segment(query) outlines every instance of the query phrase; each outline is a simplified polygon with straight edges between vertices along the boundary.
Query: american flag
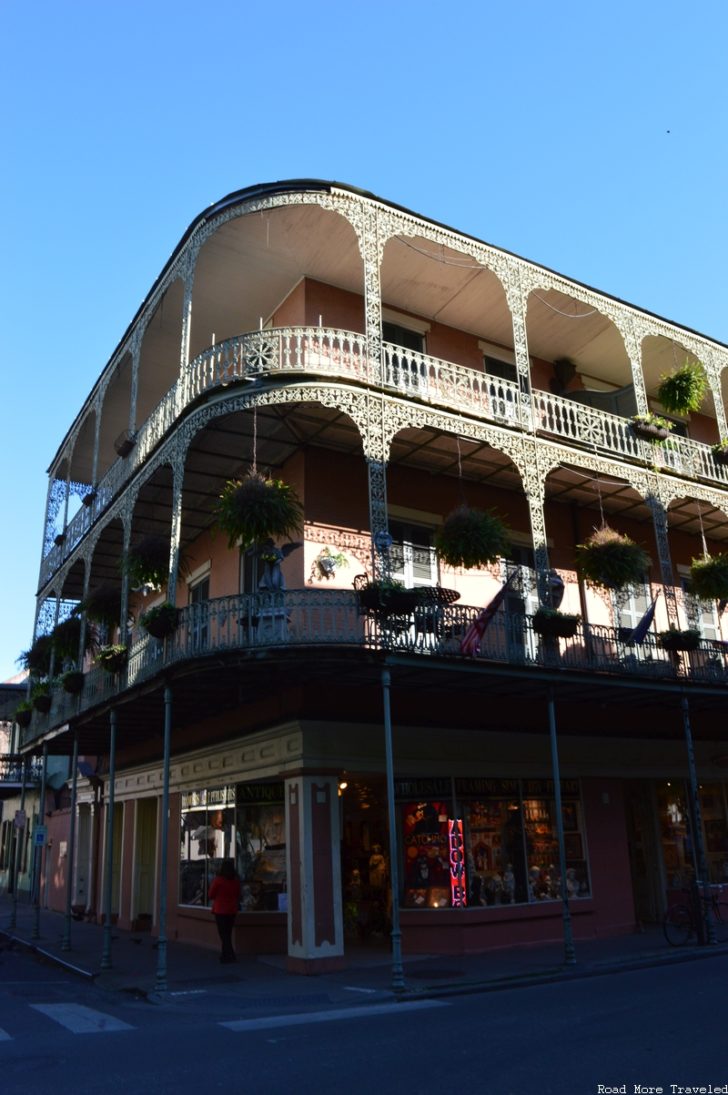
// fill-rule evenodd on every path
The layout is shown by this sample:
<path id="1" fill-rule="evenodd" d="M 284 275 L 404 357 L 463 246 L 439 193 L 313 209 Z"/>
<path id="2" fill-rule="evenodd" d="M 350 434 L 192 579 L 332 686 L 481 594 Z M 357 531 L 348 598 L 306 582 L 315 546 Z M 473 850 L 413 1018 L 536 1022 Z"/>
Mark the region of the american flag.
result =
<path id="1" fill-rule="evenodd" d="M 498 610 L 506 595 L 510 585 L 517 575 L 517 571 L 513 570 L 506 580 L 501 588 L 493 598 L 482 610 L 470 626 L 461 640 L 460 649 L 461 653 L 473 656 L 477 656 L 480 651 L 480 645 L 486 629 Z"/>

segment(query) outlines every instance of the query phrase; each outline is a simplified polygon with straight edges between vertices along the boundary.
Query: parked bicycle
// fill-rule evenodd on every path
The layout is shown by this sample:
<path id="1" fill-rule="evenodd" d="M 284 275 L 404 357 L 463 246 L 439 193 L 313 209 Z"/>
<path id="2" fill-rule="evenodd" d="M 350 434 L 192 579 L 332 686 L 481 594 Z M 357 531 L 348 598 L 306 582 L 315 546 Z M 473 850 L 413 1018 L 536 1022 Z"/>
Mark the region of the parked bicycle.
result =
<path id="1" fill-rule="evenodd" d="M 716 942 L 721 943 L 728 941 L 728 900 L 722 900 L 724 886 L 711 884 L 709 888 L 709 895 L 706 899 L 704 886 L 699 883 L 692 890 L 685 890 L 687 902 L 673 905 L 668 908 L 663 921 L 663 930 L 668 943 L 673 946 L 682 946 L 693 940 L 706 942 L 708 937 L 706 915 L 709 907 L 712 918 Z"/>

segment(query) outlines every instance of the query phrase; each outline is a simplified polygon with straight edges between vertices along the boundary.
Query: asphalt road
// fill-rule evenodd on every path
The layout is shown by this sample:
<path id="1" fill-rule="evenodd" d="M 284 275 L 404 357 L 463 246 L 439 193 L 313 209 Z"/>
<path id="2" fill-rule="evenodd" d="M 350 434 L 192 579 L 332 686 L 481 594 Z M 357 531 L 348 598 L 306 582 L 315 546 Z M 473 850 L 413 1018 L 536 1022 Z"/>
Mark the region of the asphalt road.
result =
<path id="1" fill-rule="evenodd" d="M 231 1095 L 284 1095 L 312 1093 L 358 1095 L 447 1095 L 454 1091 L 490 1095 L 607 1095 L 663 1088 L 663 1095 L 686 1095 L 678 1089 L 713 1085 L 715 1095 L 728 1094 L 728 1044 L 724 1009 L 728 957 L 555 984 L 401 1004 L 358 998 L 350 1009 L 332 1006 L 324 997 L 291 997 L 288 1015 L 271 1015 L 264 1000 L 247 997 L 244 983 L 223 991 L 195 991 L 158 1004 L 104 992 L 24 953 L 0 953 L 0 1090 L 3 1095 L 123 1095 L 183 1095 L 224 1091 Z"/>

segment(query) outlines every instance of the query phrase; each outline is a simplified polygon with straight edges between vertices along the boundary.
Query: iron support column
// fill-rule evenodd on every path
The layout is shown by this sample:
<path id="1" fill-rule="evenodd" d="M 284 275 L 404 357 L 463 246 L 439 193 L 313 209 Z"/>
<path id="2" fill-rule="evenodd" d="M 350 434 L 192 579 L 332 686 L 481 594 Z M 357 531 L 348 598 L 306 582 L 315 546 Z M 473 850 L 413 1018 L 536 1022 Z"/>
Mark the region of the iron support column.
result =
<path id="1" fill-rule="evenodd" d="M 25 835 L 26 829 L 16 826 L 15 831 L 13 867 L 13 896 L 10 920 L 10 927 L 14 929 L 17 923 L 18 888 L 22 843 L 21 834 Z M 21 769 L 21 788 L 20 811 L 23 815 L 25 806 L 26 780 L 26 771 L 27 759 L 23 757 Z"/>
<path id="2" fill-rule="evenodd" d="M 555 810 L 559 860 L 564 948 L 564 965 L 575 965 L 576 961 L 571 914 L 569 904 L 566 869 L 566 858 L 562 806 L 560 772 L 556 727 L 555 705 L 553 688 L 549 688 L 548 697 L 548 711 L 552 772 L 554 788 Z"/>
<path id="3" fill-rule="evenodd" d="M 66 904 L 64 930 L 61 947 L 61 951 L 71 951 L 71 931 L 72 905 L 74 882 L 77 793 L 78 751 L 78 733 L 74 730 L 72 761 L 72 775 L 71 808 L 69 836 L 67 866 Z"/>
<path id="4" fill-rule="evenodd" d="M 400 907 L 399 873 L 395 802 L 391 712 L 390 696 L 391 676 L 390 671 L 385 668 L 382 672 L 386 761 L 386 770 L 390 856 L 390 875 L 392 906 L 392 987 L 395 994 L 404 991 L 405 987 L 401 948 Z"/>
<path id="5" fill-rule="evenodd" d="M 164 690 L 164 739 L 161 844 L 159 882 L 160 891 L 159 900 L 159 922 L 157 952 L 157 969 L 155 985 L 156 991 L 165 991 L 167 987 L 167 896 L 168 862 L 169 812 L 169 778 L 172 716 L 172 687 L 167 684 Z"/>
<path id="6" fill-rule="evenodd" d="M 704 901 L 704 916 L 705 932 L 703 938 L 702 923 L 699 912 L 699 901 L 697 921 L 701 940 L 710 945 L 716 945 L 715 925 L 712 910 L 711 895 L 704 841 L 701 811 L 693 741 L 687 695 L 683 692 L 681 699 L 681 705 L 688 766 L 688 787 L 691 819 L 693 823 L 693 839 L 699 876 L 697 890 L 702 884 Z"/>
<path id="7" fill-rule="evenodd" d="M 106 800 L 104 876 L 103 881 L 103 943 L 100 969 L 107 970 L 112 968 L 112 914 L 114 835 L 115 783 L 115 767 L 116 741 L 118 714 L 116 709 L 111 709 L 110 716 L 109 768 Z"/>
<path id="8" fill-rule="evenodd" d="M 31 938 L 36 939 L 40 938 L 41 877 L 44 845 L 34 847 L 34 873 L 33 884 L 34 906 L 34 923 Z M 45 826 L 45 804 L 47 780 L 47 743 L 43 744 L 40 796 L 39 803 L 39 818 L 38 825 Z"/>

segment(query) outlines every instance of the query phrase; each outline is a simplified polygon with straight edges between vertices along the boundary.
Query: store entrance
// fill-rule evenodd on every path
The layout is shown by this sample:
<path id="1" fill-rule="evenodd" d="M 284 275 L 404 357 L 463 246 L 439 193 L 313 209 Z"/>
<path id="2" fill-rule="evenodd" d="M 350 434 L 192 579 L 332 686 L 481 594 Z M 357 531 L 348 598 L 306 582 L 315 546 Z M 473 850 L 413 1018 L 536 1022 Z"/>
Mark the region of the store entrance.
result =
<path id="1" fill-rule="evenodd" d="M 388 945 L 391 926 L 391 883 L 387 817 L 386 783 L 383 777 L 351 777 L 341 791 L 342 853 L 342 896 L 345 938 L 348 948 L 358 944 L 373 945 Z"/>
<path id="2" fill-rule="evenodd" d="M 659 922 L 663 914 L 665 902 L 661 880 L 657 824 L 653 788 L 647 781 L 628 781 L 625 785 L 625 804 L 631 874 L 636 920 L 641 925 Z"/>

